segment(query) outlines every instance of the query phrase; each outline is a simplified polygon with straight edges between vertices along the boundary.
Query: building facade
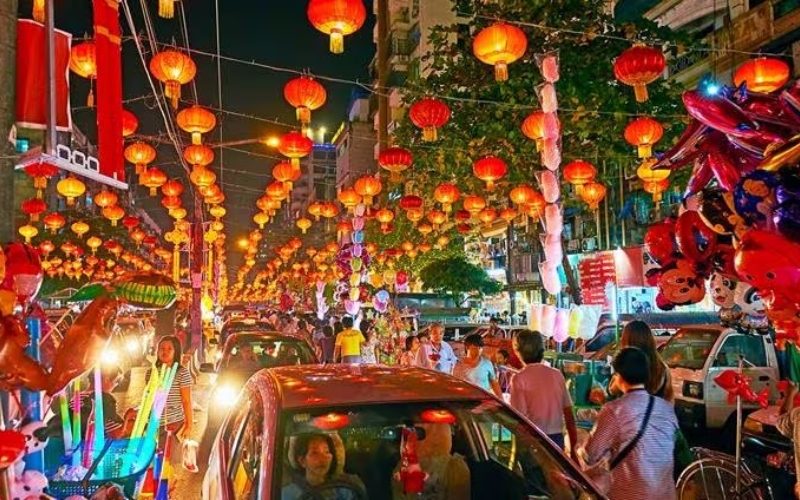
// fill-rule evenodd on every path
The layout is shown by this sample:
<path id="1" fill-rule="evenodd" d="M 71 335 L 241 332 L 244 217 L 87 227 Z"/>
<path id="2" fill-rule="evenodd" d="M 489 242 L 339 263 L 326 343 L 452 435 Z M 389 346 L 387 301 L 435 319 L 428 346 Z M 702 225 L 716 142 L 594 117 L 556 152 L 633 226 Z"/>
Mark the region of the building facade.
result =
<path id="1" fill-rule="evenodd" d="M 340 126 L 332 140 L 336 153 L 335 190 L 350 186 L 362 175 L 376 173 L 377 167 L 375 150 L 376 134 L 371 119 L 371 102 L 366 90 L 353 93 L 348 111 L 348 120 Z M 333 197 L 328 199 L 335 199 L 335 191 Z"/>

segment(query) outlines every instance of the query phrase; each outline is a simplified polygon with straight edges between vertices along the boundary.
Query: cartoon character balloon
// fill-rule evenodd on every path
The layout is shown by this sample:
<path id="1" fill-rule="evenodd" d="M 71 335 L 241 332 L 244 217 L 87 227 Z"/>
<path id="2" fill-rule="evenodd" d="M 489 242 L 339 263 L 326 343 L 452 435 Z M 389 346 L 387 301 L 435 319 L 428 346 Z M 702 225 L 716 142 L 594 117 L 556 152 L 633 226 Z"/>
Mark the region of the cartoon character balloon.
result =
<path id="1" fill-rule="evenodd" d="M 21 243 L 9 243 L 5 249 L 5 278 L 2 284 L 2 288 L 13 291 L 20 303 L 26 303 L 35 297 L 41 286 L 43 279 L 43 272 L 40 259 L 37 251 L 29 245 Z"/>
<path id="2" fill-rule="evenodd" d="M 30 338 L 24 327 L 16 317 L 10 316 L 0 317 L 0 389 L 8 391 L 18 389 L 22 387 L 35 391 L 45 390 L 48 385 L 46 373 L 40 365 L 26 354 L 25 350 L 30 343 Z"/>
<path id="3" fill-rule="evenodd" d="M 709 287 L 713 303 L 721 308 L 728 309 L 734 307 L 735 303 L 735 291 L 737 288 L 738 281 L 720 273 L 716 272 L 711 274 L 709 282 Z"/>

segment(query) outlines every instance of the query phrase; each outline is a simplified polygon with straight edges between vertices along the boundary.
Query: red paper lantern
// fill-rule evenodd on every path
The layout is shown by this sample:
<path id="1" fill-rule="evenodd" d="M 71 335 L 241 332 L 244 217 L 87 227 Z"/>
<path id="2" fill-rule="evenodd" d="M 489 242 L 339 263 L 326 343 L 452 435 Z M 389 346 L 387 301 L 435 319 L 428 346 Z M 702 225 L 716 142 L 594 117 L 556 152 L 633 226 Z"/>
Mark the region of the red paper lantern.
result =
<path id="1" fill-rule="evenodd" d="M 400 198 L 399 204 L 400 208 L 406 211 L 413 210 L 417 210 L 421 209 L 424 203 L 423 199 L 421 197 L 414 195 L 405 195 Z"/>
<path id="2" fill-rule="evenodd" d="M 473 172 L 476 177 L 486 182 L 486 186 L 487 190 L 492 191 L 495 185 L 495 182 L 505 176 L 508 170 L 506 163 L 499 158 L 492 156 L 488 156 L 478 160 L 473 165 Z"/>
<path id="3" fill-rule="evenodd" d="M 132 135 L 137 131 L 139 123 L 137 117 L 131 112 L 127 110 L 123 109 L 122 114 L 122 133 L 123 137 L 128 137 Z"/>
<path id="4" fill-rule="evenodd" d="M 41 198 L 43 194 L 42 192 L 47 186 L 47 180 L 59 174 L 59 169 L 56 167 L 48 163 L 36 163 L 28 166 L 24 168 L 25 172 L 34 180 L 34 187 L 37 191 L 37 197 Z"/>
<path id="5" fill-rule="evenodd" d="M 180 196 L 183 192 L 184 188 L 181 182 L 175 179 L 171 179 L 163 184 L 161 187 L 162 193 L 165 196 L 172 197 L 176 197 Z"/>
<path id="6" fill-rule="evenodd" d="M 124 156 L 127 161 L 135 165 L 135 173 L 140 175 L 144 173 L 148 165 L 156 159 L 156 152 L 154 148 L 148 144 L 140 141 L 128 145 L 124 151 Z"/>
<path id="7" fill-rule="evenodd" d="M 662 137 L 664 132 L 663 127 L 658 121 L 648 117 L 642 117 L 634 120 L 628 124 L 624 132 L 624 137 L 627 142 L 638 147 L 638 158 L 648 158 L 652 157 L 652 145 L 659 141 Z"/>
<path id="8" fill-rule="evenodd" d="M 450 117 L 450 109 L 445 103 L 434 98 L 424 98 L 415 102 L 409 109 L 409 117 L 413 124 L 423 130 L 423 140 L 429 142 L 436 141 L 438 136 L 438 129 L 445 125 Z"/>
<path id="9" fill-rule="evenodd" d="M 296 167 L 289 162 L 280 162 L 273 167 L 272 174 L 276 180 L 285 184 L 288 190 L 293 189 L 293 183 L 302 177 L 300 168 Z"/>
<path id="10" fill-rule="evenodd" d="M 532 187 L 523 184 L 512 189 L 509 194 L 509 198 L 515 205 L 528 205 L 538 198 L 543 196 Z"/>
<path id="11" fill-rule="evenodd" d="M 125 216 L 125 212 L 123 208 L 117 205 L 113 205 L 103 209 L 102 212 L 103 216 L 111 221 L 112 226 L 116 227 L 119 220 L 120 220 Z"/>
<path id="12" fill-rule="evenodd" d="M 456 222 L 460 223 L 464 223 L 468 221 L 472 218 L 472 214 L 468 211 L 464 209 L 465 210 L 459 210 L 455 213 L 454 218 Z"/>
<path id="13" fill-rule="evenodd" d="M 53 212 L 49 214 L 44 217 L 43 222 L 44 226 L 49 229 L 53 233 L 62 228 L 66 224 L 66 220 L 61 214 Z"/>
<path id="14" fill-rule="evenodd" d="M 22 211 L 29 216 L 31 222 L 35 222 L 39 220 L 39 215 L 47 210 L 47 204 L 40 198 L 35 197 L 26 200 L 22 202 L 21 207 Z"/>
<path id="15" fill-rule="evenodd" d="M 123 226 L 127 228 L 129 231 L 137 227 L 140 223 L 139 219 L 137 217 L 133 216 L 127 216 L 123 218 L 122 222 Z"/>
<path id="16" fill-rule="evenodd" d="M 471 195 L 464 198 L 462 205 L 464 210 L 473 215 L 477 214 L 486 207 L 486 202 L 484 198 L 477 196 Z"/>
<path id="17" fill-rule="evenodd" d="M 195 145 L 193 144 L 186 147 L 183 154 L 184 159 L 190 164 L 194 166 L 199 165 L 204 167 L 209 165 L 214 161 L 215 155 L 213 150 L 209 147 L 205 145 Z"/>
<path id="18" fill-rule="evenodd" d="M 202 135 L 211 131 L 216 125 L 216 116 L 211 112 L 197 105 L 193 105 L 180 111 L 177 115 L 177 122 L 179 127 L 186 132 L 191 134 L 192 145 L 200 145 L 202 142 Z"/>
<path id="19" fill-rule="evenodd" d="M 646 85 L 654 81 L 661 76 L 666 66 L 665 56 L 661 50 L 638 43 L 618 56 L 614 62 L 614 74 L 619 81 L 627 85 L 633 86 L 637 102 L 646 102 L 648 98 Z"/>
<path id="20" fill-rule="evenodd" d="M 359 177 L 354 184 L 354 188 L 357 194 L 362 197 L 366 205 L 371 205 L 373 202 L 373 198 L 382 192 L 382 185 L 378 177 L 370 175 Z"/>
<path id="21" fill-rule="evenodd" d="M 775 91 L 784 86 L 788 81 L 790 77 L 790 73 L 789 66 L 783 61 L 778 59 L 763 57 L 759 57 L 748 61 L 737 68 L 733 78 L 734 83 L 737 87 L 743 84 L 745 84 L 748 91 L 763 93 L 767 93 Z"/>
<path id="22" fill-rule="evenodd" d="M 400 173 L 408 169 L 413 164 L 413 156 L 411 152 L 406 149 L 398 147 L 390 147 L 380 151 L 378 158 L 378 163 L 380 167 L 390 172 L 390 180 L 393 182 L 399 182 L 400 178 Z"/>
<path id="23" fill-rule="evenodd" d="M 454 184 L 446 183 L 442 183 L 435 188 L 434 193 L 434 199 L 442 205 L 444 212 L 450 212 L 453 204 L 460 198 L 460 191 Z"/>
<path id="24" fill-rule="evenodd" d="M 295 168 L 299 168 L 300 164 L 299 159 L 304 157 L 311 153 L 313 149 L 313 141 L 299 131 L 292 131 L 281 136 L 278 151 L 282 154 L 290 159 L 291 163 Z"/>
<path id="25" fill-rule="evenodd" d="M 145 172 L 141 179 L 141 184 L 144 186 L 149 188 L 150 196 L 156 196 L 158 189 L 166 183 L 168 179 L 165 173 L 156 167 L 152 167 Z"/>
<path id="26" fill-rule="evenodd" d="M 598 208 L 600 202 L 605 198 L 606 192 L 606 188 L 602 183 L 596 182 L 590 182 L 584 186 L 580 197 L 589 205 L 590 209 L 595 210 Z"/>
<path id="27" fill-rule="evenodd" d="M 161 199 L 162 206 L 168 210 L 168 211 L 172 211 L 182 207 L 182 200 L 178 197 L 174 197 L 166 196 Z M 125 225 L 125 219 L 122 224 Z M 128 218 L 126 216 L 126 221 Z"/>
<path id="28" fill-rule="evenodd" d="M 512 25 L 500 22 L 481 30 L 473 40 L 473 52 L 477 59 L 484 63 L 493 65 L 495 70 L 495 80 L 500 82 L 508 80 L 508 70 L 507 65 L 521 58 L 527 50 L 527 37 L 521 29 Z"/>
<path id="29" fill-rule="evenodd" d="M 188 56 L 180 52 L 173 50 L 165 50 L 155 55 L 150 62 L 149 68 L 154 77 L 165 85 L 165 96 L 171 99 L 173 108 L 177 109 L 181 93 L 181 86 L 192 81 L 196 74 L 196 66 L 193 60 Z"/>
<path id="30" fill-rule="evenodd" d="M 97 75 L 96 47 L 94 41 L 90 40 L 75 45 L 71 47 L 69 66 L 72 71 L 82 77 L 90 80 L 90 90 L 87 99 L 87 107 L 94 107 L 94 100 L 93 85 Z"/>
<path id="31" fill-rule="evenodd" d="M 366 9 L 363 4 L 362 0 L 310 0 L 307 11 L 308 19 L 315 28 L 330 37 L 330 51 L 338 55 L 344 51 L 344 37 L 351 34 L 360 29 L 366 19 Z"/>
<path id="32" fill-rule="evenodd" d="M 273 182 L 268 185 L 266 189 L 266 195 L 275 200 L 281 201 L 287 198 L 289 193 L 284 183 L 282 182 Z"/>
<path id="33" fill-rule="evenodd" d="M 563 170 L 563 176 L 565 180 L 576 188 L 576 194 L 581 195 L 583 187 L 594 179 L 596 175 L 596 170 L 594 166 L 589 163 L 582 160 L 576 160 L 566 165 Z"/>
<path id="34" fill-rule="evenodd" d="M 530 139 L 536 142 L 537 151 L 541 151 L 545 135 L 544 124 L 544 113 L 541 111 L 535 111 L 526 117 L 521 126 L 523 134 Z"/>
<path id="35" fill-rule="evenodd" d="M 289 81 L 284 88 L 284 96 L 291 106 L 296 107 L 296 115 L 298 119 L 304 127 L 310 123 L 311 119 L 311 111 L 318 109 L 326 103 L 327 95 L 325 88 L 316 80 L 308 76 L 300 76 Z"/>
<path id="36" fill-rule="evenodd" d="M 388 228 L 389 224 L 393 221 L 395 217 L 394 212 L 386 208 L 382 208 L 375 213 L 375 218 L 381 225 L 381 229 L 384 230 Z"/>

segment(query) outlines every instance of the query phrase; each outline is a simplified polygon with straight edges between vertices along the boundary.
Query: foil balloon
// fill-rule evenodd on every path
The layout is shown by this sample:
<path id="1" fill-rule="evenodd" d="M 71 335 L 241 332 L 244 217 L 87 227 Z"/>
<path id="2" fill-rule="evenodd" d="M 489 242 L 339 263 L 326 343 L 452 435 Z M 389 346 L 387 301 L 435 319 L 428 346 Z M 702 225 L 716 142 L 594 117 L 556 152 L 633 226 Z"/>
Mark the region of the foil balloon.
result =
<path id="1" fill-rule="evenodd" d="M 8 316 L 12 314 L 16 305 L 17 297 L 12 291 L 8 290 L 0 289 L 0 316 Z"/>
<path id="2" fill-rule="evenodd" d="M 694 304 L 702 301 L 705 296 L 705 282 L 703 278 L 697 275 L 696 271 L 692 263 L 688 260 L 684 258 L 680 258 L 670 265 L 662 268 L 658 281 L 659 294 L 673 305 L 685 305 Z"/>
<path id="3" fill-rule="evenodd" d="M 708 164 L 707 159 L 707 155 L 703 154 L 694 159 L 693 169 L 687 182 L 687 185 L 682 198 L 687 199 L 700 192 L 706 187 L 713 178 L 713 173 Z"/>
<path id="4" fill-rule="evenodd" d="M 750 284 L 743 282 L 738 282 L 734 292 L 734 305 L 744 314 L 750 316 L 764 316 L 766 312 L 764 303 L 758 290 Z"/>
<path id="5" fill-rule="evenodd" d="M 560 198 L 560 188 L 558 179 L 552 171 L 548 170 L 544 170 L 536 173 L 536 177 L 540 185 L 544 199 L 548 203 L 554 203 Z"/>
<path id="6" fill-rule="evenodd" d="M 709 290 L 711 294 L 711 298 L 714 304 L 724 309 L 731 309 L 735 304 L 735 291 L 737 287 L 738 281 L 728 276 L 715 272 L 713 272 L 709 280 Z"/>
<path id="7" fill-rule="evenodd" d="M 721 93 L 709 95 L 698 90 L 690 90 L 683 93 L 683 102 L 688 113 L 694 118 L 713 129 L 728 135 L 747 138 L 763 136 L 764 132 L 759 131 L 757 124 L 749 118 L 745 112 L 736 104 L 730 100 Z"/>
<path id="8" fill-rule="evenodd" d="M 784 144 L 770 153 L 758 166 L 759 169 L 767 171 L 776 171 L 784 167 L 797 165 L 800 161 L 800 133 L 791 138 Z"/>
<path id="9" fill-rule="evenodd" d="M 734 209 L 733 194 L 725 192 L 719 189 L 707 188 L 700 192 L 698 199 L 698 213 L 705 224 L 711 229 L 717 233 L 722 235 L 733 234 L 737 227 L 741 227 L 744 223 L 743 220 Z"/>
<path id="10" fill-rule="evenodd" d="M 721 188 L 727 191 L 733 191 L 741 180 L 742 172 L 730 159 L 728 155 L 723 153 L 718 149 L 714 148 L 707 152 L 702 154 L 698 160 L 706 163 L 708 168 L 712 173 L 713 177 Z"/>
<path id="11" fill-rule="evenodd" d="M 74 379 L 82 375 L 99 362 L 101 354 L 107 345 L 113 330 L 113 324 L 120 306 L 120 301 L 110 297 L 98 297 L 85 308 L 70 327 L 56 355 L 50 375 L 49 386 L 46 393 L 53 395 L 59 392 Z"/>
<path id="12" fill-rule="evenodd" d="M 665 152 L 657 155 L 658 161 L 650 168 L 657 169 L 669 169 L 673 170 L 678 168 L 693 160 L 699 153 L 697 146 L 709 131 L 708 127 L 697 120 L 692 120 L 674 146 Z"/>
<path id="13" fill-rule="evenodd" d="M 360 312 L 361 306 L 360 302 L 349 300 L 345 300 L 345 309 L 348 315 L 355 317 Z"/>
<path id="14" fill-rule="evenodd" d="M 800 241 L 800 170 L 796 167 L 790 168 L 783 168 L 778 172 L 779 184 L 775 192 L 777 205 L 773 212 L 773 220 L 778 230 L 786 237 L 796 241 Z"/>
<path id="15" fill-rule="evenodd" d="M 26 303 L 35 297 L 41 286 L 43 279 L 43 272 L 40 259 L 37 251 L 29 245 L 21 243 L 10 243 L 5 248 L 5 278 L 2 284 L 2 288 L 13 291 L 20 303 Z"/>
<path id="16" fill-rule="evenodd" d="M 0 390 L 12 391 L 23 387 L 33 391 L 45 390 L 48 386 L 48 380 L 47 375 L 40 364 L 28 356 L 25 350 L 30 345 L 30 338 L 24 327 L 16 317 L 10 316 L 0 317 Z"/>
<path id="17" fill-rule="evenodd" d="M 353 230 L 360 231 L 364 230 L 365 218 L 363 217 L 354 217 L 351 222 Z"/>
<path id="18" fill-rule="evenodd" d="M 675 225 L 672 220 L 668 219 L 667 220 L 657 223 L 651 225 L 645 234 L 644 241 L 644 250 L 655 262 L 662 266 L 666 266 L 674 262 L 678 255 L 678 252 L 676 244 Z"/>
<path id="19" fill-rule="evenodd" d="M 731 244 L 725 243 L 724 244 L 718 243 L 716 250 L 711 259 L 712 266 L 715 272 L 732 278 L 736 278 L 736 273 L 734 261 L 735 259 L 735 249 Z"/>
<path id="20" fill-rule="evenodd" d="M 141 309 L 158 310 L 170 308 L 177 298 L 177 290 L 174 281 L 165 275 L 154 271 L 139 271 L 125 274 L 112 283 L 112 296 L 133 307 Z"/>
<path id="21" fill-rule="evenodd" d="M 762 170 L 758 170 L 745 175 L 734 190 L 734 206 L 738 214 L 747 222 L 751 224 L 758 224 L 768 221 L 772 225 L 772 212 L 775 205 L 775 189 L 778 184 L 778 179 L 775 174 Z"/>
<path id="22" fill-rule="evenodd" d="M 364 242 L 364 232 L 359 230 L 360 231 L 354 231 L 351 236 L 351 239 L 352 243 L 357 244 L 363 244 Z"/>
<path id="23" fill-rule="evenodd" d="M 0 283 L 1 283 L 5 280 L 6 272 L 6 260 L 5 253 L 2 247 L 0 247 Z"/>
<path id="24" fill-rule="evenodd" d="M 4 470 L 9 468 L 25 455 L 27 443 L 25 435 L 19 431 L 7 429 L 0 429 L 0 470 Z"/>
<path id="25" fill-rule="evenodd" d="M 800 297 L 800 244 L 795 243 L 776 233 L 762 230 L 753 229 L 745 234 L 736 250 L 735 261 L 735 267 L 740 279 L 745 281 L 762 291 L 771 291 L 786 295 L 791 298 Z"/>
<path id="26" fill-rule="evenodd" d="M 706 225 L 703 222 L 698 212 L 694 211 L 685 211 L 678 218 L 675 224 L 675 239 L 678 251 L 685 257 L 695 262 L 704 263 L 709 260 L 716 250 L 717 234 Z"/>
<path id="27" fill-rule="evenodd" d="M 405 271 L 401 270 L 397 272 L 396 277 L 396 284 L 400 285 L 404 285 L 408 283 L 408 273 Z"/>

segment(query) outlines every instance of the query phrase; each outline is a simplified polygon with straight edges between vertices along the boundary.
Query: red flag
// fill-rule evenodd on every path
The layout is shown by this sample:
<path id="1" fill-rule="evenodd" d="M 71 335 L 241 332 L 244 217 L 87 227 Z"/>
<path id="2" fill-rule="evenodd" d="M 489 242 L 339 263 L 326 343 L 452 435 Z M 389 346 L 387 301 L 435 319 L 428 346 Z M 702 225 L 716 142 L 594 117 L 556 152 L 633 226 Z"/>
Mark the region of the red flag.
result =
<path id="1" fill-rule="evenodd" d="M 43 24 L 30 20 L 18 20 L 17 32 L 16 77 L 16 119 L 18 126 L 35 129 L 45 129 L 47 121 L 47 106 L 48 84 L 47 74 L 46 29 Z M 56 129 L 60 131 L 71 131 L 71 124 L 68 77 L 70 54 L 71 34 L 56 29 L 55 36 Z"/>
<path id="2" fill-rule="evenodd" d="M 99 165 L 100 173 L 124 182 L 125 178 L 123 155 L 122 114 L 122 80 L 121 35 L 117 0 L 93 0 L 95 37 L 97 64 L 97 114 Z"/>

